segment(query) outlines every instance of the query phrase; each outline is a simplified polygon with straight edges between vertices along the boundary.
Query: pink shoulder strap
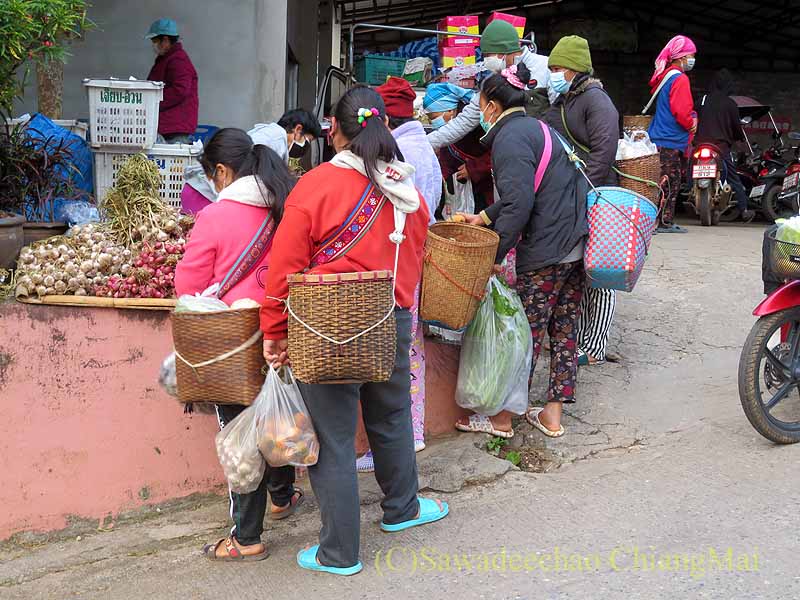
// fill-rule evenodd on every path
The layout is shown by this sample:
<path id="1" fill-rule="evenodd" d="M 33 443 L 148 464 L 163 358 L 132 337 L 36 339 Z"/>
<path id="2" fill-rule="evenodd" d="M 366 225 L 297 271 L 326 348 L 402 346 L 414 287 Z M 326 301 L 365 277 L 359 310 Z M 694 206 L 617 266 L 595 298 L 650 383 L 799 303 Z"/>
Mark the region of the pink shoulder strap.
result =
<path id="1" fill-rule="evenodd" d="M 534 192 L 538 192 L 539 188 L 544 177 L 545 172 L 549 164 L 552 153 L 552 138 L 548 127 L 543 121 L 538 121 L 542 129 L 544 136 L 544 147 L 543 152 L 535 173 Z"/>

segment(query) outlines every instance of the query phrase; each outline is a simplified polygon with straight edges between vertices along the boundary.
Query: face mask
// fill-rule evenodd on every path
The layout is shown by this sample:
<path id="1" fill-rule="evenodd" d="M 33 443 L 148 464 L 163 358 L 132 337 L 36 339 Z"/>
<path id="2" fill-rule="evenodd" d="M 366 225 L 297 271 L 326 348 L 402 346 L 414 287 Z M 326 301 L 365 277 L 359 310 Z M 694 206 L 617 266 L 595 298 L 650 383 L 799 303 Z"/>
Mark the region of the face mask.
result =
<path id="1" fill-rule="evenodd" d="M 559 94 L 564 94 L 568 92 L 570 88 L 571 83 L 567 81 L 563 72 L 551 72 L 550 77 L 550 84 L 553 90 Z"/>
<path id="2" fill-rule="evenodd" d="M 500 73 L 506 66 L 506 62 L 504 57 L 488 56 L 484 58 L 484 68 L 489 71 L 496 73 Z"/>
<path id="3" fill-rule="evenodd" d="M 440 115 L 432 120 L 431 124 L 434 129 L 438 129 L 442 127 L 446 124 L 444 117 Z"/>
<path id="4" fill-rule="evenodd" d="M 486 121 L 484 113 L 485 109 L 481 111 L 480 118 L 480 125 L 484 131 L 484 132 L 488 133 L 491 128 L 494 124 L 487 121 Z M 488 108 L 488 104 L 487 107 L 485 108 Z"/>
<path id="5" fill-rule="evenodd" d="M 696 59 L 695 57 L 690 57 L 686 59 L 686 61 L 685 72 L 689 72 L 693 69 L 695 65 Z"/>

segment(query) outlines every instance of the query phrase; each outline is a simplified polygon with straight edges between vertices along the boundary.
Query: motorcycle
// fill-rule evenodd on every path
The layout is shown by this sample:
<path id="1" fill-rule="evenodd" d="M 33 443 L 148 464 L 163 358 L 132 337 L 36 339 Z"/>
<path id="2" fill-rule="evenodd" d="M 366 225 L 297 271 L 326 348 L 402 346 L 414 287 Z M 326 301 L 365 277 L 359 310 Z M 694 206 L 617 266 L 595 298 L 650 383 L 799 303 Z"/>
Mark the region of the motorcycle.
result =
<path id="1" fill-rule="evenodd" d="M 723 161 L 719 148 L 712 144 L 703 143 L 696 148 L 692 155 L 691 167 L 692 183 L 692 197 L 695 210 L 699 216 L 702 226 L 718 225 L 720 219 L 720 215 L 728 209 L 732 195 L 731 187 L 726 183 L 722 181 Z"/>
<path id="2" fill-rule="evenodd" d="M 794 156 L 786 166 L 786 173 L 781 186 L 781 190 L 778 198 L 781 203 L 791 206 L 800 206 L 800 146 L 791 147 L 794 152 Z M 791 140 L 800 140 L 800 132 L 790 132 L 788 135 Z"/>

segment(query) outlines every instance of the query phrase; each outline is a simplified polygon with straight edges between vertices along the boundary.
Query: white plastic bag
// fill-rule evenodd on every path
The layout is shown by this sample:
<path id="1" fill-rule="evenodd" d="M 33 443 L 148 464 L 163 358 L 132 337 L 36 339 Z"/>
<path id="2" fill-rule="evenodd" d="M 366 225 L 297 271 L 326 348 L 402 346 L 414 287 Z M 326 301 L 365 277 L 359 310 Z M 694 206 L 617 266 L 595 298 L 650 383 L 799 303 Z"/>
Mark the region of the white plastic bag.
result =
<path id="1" fill-rule="evenodd" d="M 236 493 L 243 494 L 251 493 L 257 489 L 263 477 L 266 467 L 266 463 L 258 448 L 257 439 L 257 416 L 256 412 L 258 401 L 242 412 L 222 429 L 216 436 L 216 447 L 220 463 L 231 490 Z"/>
<path id="2" fill-rule="evenodd" d="M 171 352 L 163 361 L 160 369 L 159 378 L 159 383 L 168 394 L 174 397 L 178 396 L 177 387 L 176 358 L 175 352 Z"/>
<path id="3" fill-rule="evenodd" d="M 182 295 L 176 303 L 175 312 L 216 312 L 230 309 L 228 305 L 224 302 L 214 297 L 210 297 L 186 295 Z"/>
<path id="4" fill-rule="evenodd" d="M 619 140 L 616 160 L 625 160 L 658 154 L 658 147 L 651 141 L 647 132 L 642 130 L 636 130 L 630 133 L 624 133 L 624 137 Z"/>
<path id="5" fill-rule="evenodd" d="M 457 213 L 474 214 L 475 210 L 475 203 L 473 190 L 471 181 L 468 178 L 466 182 L 461 182 L 455 177 L 453 177 L 454 185 L 454 193 L 451 194 L 445 190 L 445 204 L 443 210 L 443 216 L 446 220 L 450 220 Z"/>
<path id="6" fill-rule="evenodd" d="M 493 416 L 504 410 L 517 414 L 525 413 L 528 403 L 528 385 L 533 349 L 532 335 L 522 302 L 517 294 L 494 275 L 487 284 L 487 292 L 475 317 L 465 332 L 462 346 L 456 392 L 457 405 L 482 415 Z"/>
<path id="7" fill-rule="evenodd" d="M 299 467 L 313 466 L 317 462 L 319 451 L 319 443 L 311 419 L 290 368 L 284 367 L 280 373 L 270 366 L 264 385 L 254 406 L 257 412 L 258 434 L 257 446 L 271 467 L 280 467 L 288 465 Z"/>

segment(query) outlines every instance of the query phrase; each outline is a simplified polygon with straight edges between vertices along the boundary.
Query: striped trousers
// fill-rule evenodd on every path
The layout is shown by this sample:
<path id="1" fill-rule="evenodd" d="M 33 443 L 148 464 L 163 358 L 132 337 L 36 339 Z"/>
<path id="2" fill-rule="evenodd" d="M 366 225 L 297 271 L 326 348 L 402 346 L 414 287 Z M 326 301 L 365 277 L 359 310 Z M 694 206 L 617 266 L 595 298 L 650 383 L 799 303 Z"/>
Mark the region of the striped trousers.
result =
<path id="1" fill-rule="evenodd" d="M 579 348 L 589 355 L 601 361 L 606 359 L 608 340 L 616 306 L 616 291 L 607 289 L 596 289 L 588 286 L 583 296 L 581 313 L 578 325 L 578 336 Z"/>

